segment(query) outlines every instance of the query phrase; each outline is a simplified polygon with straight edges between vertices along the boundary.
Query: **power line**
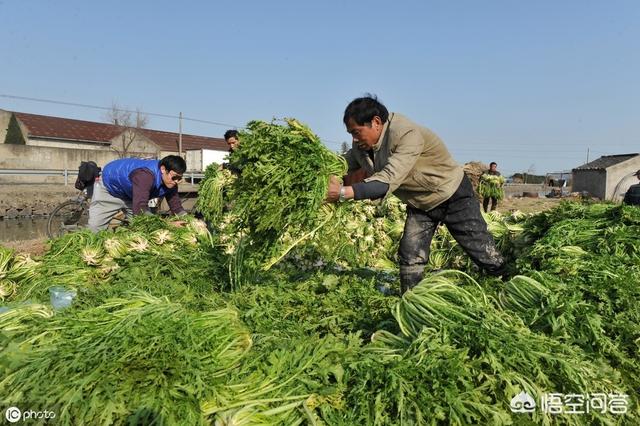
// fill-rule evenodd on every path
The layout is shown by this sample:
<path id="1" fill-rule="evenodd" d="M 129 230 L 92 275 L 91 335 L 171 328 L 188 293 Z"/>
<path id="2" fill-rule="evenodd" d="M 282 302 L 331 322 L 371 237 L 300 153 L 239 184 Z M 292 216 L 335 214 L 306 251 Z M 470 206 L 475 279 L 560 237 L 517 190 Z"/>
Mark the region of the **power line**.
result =
<path id="1" fill-rule="evenodd" d="M 488 151 L 510 153 L 539 153 L 549 155 L 548 151 L 546 152 L 541 152 L 546 150 L 544 149 L 533 149 L 503 148 L 458 148 L 454 146 L 450 146 L 450 151 L 465 152 L 484 152 Z M 553 153 L 560 153 L 569 154 L 574 153 L 578 156 L 585 154 L 581 151 L 573 150 L 563 150 L 555 151 L 554 149 Z"/>
<path id="2" fill-rule="evenodd" d="M 86 104 L 38 98 L 27 97 L 4 94 L 0 94 L 0 97 L 19 100 L 23 100 L 54 104 L 72 106 L 95 109 L 108 111 L 113 110 L 113 107 L 108 107 Z M 182 119 L 184 120 L 209 124 L 227 127 L 244 128 L 244 126 L 239 126 L 239 125 L 213 121 L 188 117 L 183 116 Z M 167 118 L 180 119 L 180 116 L 167 114 L 156 113 L 144 111 L 135 111 L 126 109 L 116 108 L 119 111 L 133 113 L 141 113 L 150 116 Z"/>
<path id="3" fill-rule="evenodd" d="M 70 106 L 87 108 L 108 111 L 113 110 L 113 107 L 108 107 L 86 104 L 71 102 L 48 99 L 28 97 L 5 94 L 0 94 L 0 97 L 18 100 L 22 100 Z M 190 121 L 226 127 L 230 127 L 238 129 L 243 129 L 246 127 L 239 125 L 213 121 L 189 117 L 166 114 L 141 111 L 136 111 L 118 108 L 116 109 L 119 111 L 133 113 L 140 113 L 150 116 L 166 118 L 179 119 Z M 323 142 L 339 145 L 343 142 L 320 138 Z"/>

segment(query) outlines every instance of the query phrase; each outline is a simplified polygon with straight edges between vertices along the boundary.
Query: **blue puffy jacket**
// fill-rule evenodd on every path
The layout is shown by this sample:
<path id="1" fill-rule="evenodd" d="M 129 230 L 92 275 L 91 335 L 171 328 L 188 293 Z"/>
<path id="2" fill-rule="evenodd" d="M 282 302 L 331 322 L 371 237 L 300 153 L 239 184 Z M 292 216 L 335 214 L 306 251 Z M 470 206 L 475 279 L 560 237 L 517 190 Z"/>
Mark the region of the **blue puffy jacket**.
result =
<path id="1" fill-rule="evenodd" d="M 109 193 L 115 197 L 126 200 L 133 200 L 132 187 L 130 176 L 135 169 L 145 168 L 152 172 L 154 176 L 154 183 L 149 198 L 163 197 L 169 189 L 163 185 L 162 178 L 162 174 L 158 160 L 147 160 L 135 158 L 123 158 L 108 163 L 103 169 L 101 178 L 104 186 L 106 187 Z"/>

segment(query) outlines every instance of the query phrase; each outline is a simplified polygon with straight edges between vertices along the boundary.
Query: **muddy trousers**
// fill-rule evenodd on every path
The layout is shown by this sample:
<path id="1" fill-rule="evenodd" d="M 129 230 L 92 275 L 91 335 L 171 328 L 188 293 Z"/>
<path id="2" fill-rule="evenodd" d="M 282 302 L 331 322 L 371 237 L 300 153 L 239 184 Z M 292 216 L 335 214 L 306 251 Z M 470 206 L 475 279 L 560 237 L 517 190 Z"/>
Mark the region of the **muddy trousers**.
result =
<path id="1" fill-rule="evenodd" d="M 488 212 L 489 204 L 490 201 L 491 203 L 491 207 L 490 211 L 494 211 L 497 206 L 498 201 L 496 197 L 484 197 L 483 200 L 483 206 L 484 212 Z"/>
<path id="2" fill-rule="evenodd" d="M 399 249 L 400 276 L 402 293 L 411 288 L 422 280 L 424 270 L 428 262 L 432 238 L 437 228 L 441 223 L 446 225 L 449 232 L 474 262 L 488 274 L 498 276 L 504 272 L 504 258 L 497 250 L 493 239 L 481 214 L 479 205 L 469 179 L 465 176 L 455 193 L 446 201 L 432 210 L 424 211 L 407 205 L 407 217 Z"/>

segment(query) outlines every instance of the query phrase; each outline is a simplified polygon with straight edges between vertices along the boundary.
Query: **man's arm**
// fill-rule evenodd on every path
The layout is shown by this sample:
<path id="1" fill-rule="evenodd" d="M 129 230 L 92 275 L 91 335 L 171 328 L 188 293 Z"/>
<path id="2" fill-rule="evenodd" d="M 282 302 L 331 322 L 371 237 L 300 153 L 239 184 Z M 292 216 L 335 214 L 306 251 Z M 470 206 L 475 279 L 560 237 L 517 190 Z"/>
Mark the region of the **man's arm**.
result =
<path id="1" fill-rule="evenodd" d="M 180 216 L 186 215 L 187 213 L 183 207 L 180 199 L 177 186 L 176 187 L 167 192 L 165 196 L 170 209 L 173 214 Z"/>
<path id="2" fill-rule="evenodd" d="M 140 168 L 133 171 L 130 175 L 130 179 L 132 183 L 132 209 L 134 215 L 142 213 L 146 213 L 150 214 L 148 206 L 149 198 L 154 181 L 154 177 L 152 172 L 144 168 Z"/>
<path id="3" fill-rule="evenodd" d="M 353 199 L 356 200 L 369 199 L 373 200 L 377 199 L 382 198 L 386 195 L 389 189 L 389 185 L 386 183 L 374 180 L 373 181 L 356 183 L 352 185 L 353 191 Z"/>

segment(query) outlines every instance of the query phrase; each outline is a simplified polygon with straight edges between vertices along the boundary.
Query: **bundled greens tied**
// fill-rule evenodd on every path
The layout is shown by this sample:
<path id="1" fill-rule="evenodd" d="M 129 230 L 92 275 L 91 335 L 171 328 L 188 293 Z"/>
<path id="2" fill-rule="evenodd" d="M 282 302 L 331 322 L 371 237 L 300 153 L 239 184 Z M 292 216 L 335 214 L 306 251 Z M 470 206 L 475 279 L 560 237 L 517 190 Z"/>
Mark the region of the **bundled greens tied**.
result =
<path id="1" fill-rule="evenodd" d="M 504 189 L 505 177 L 498 175 L 492 175 L 485 172 L 480 178 L 478 188 L 478 192 L 480 196 L 484 197 L 488 197 L 495 198 L 498 200 L 502 200 L 504 197 Z"/>
<path id="2" fill-rule="evenodd" d="M 204 180 L 200 184 L 198 192 L 198 196 L 195 207 L 203 216 L 208 222 L 216 222 L 221 220 L 225 206 L 225 196 L 236 177 L 228 170 L 222 169 L 214 163 L 206 167 Z"/>
<path id="3" fill-rule="evenodd" d="M 239 133 L 240 146 L 230 157 L 230 163 L 242 171 L 229 188 L 230 212 L 235 218 L 236 231 L 246 234 L 247 239 L 244 243 L 259 262 L 273 262 L 325 223 L 331 215 L 321 214 L 321 208 L 326 195 L 330 175 L 343 176 L 346 172 L 346 161 L 340 156 L 327 149 L 309 128 L 294 119 L 285 119 L 286 125 L 256 121 L 248 122 L 247 129 Z M 221 200 L 209 204 L 210 209 L 219 212 Z M 286 234 L 293 244 L 283 244 L 282 239 Z M 219 191 L 219 185 L 212 185 L 211 191 Z"/>
<path id="4" fill-rule="evenodd" d="M 141 215 L 135 217 L 129 226 L 119 228 L 116 232 L 104 231 L 97 233 L 86 231 L 71 233 L 51 241 L 49 250 L 37 262 L 25 254 L 16 254 L 9 250 L 0 247 L 0 255 L 4 255 L 5 272 L 0 272 L 0 300 L 8 303 L 49 300 L 49 287 L 60 286 L 79 290 L 78 303 L 92 303 L 100 298 L 99 294 L 113 294 L 139 286 L 155 290 L 159 295 L 168 290 L 164 285 L 175 287 L 206 287 L 211 292 L 216 266 L 215 257 L 216 251 L 212 244 L 212 236 L 202 222 L 190 217 L 184 217 L 185 225 L 181 227 L 173 226 L 170 220 L 155 216 Z"/>
<path id="5" fill-rule="evenodd" d="M 25 284 L 30 282 L 36 277 L 38 264 L 28 254 L 17 254 L 12 250 L 0 246 L 0 302 L 10 298 L 17 292 L 17 283 L 21 282 Z"/>
<path id="6" fill-rule="evenodd" d="M 629 389 L 620 374 L 603 359 L 594 359 L 567 343 L 532 331 L 516 316 L 502 310 L 475 279 L 459 271 L 444 271 L 427 277 L 418 285 L 403 295 L 393 310 L 401 332 L 398 336 L 383 330 L 376 332 L 372 339 L 376 345 L 370 349 L 380 356 L 379 360 L 393 369 L 406 358 L 413 358 L 413 377 L 419 370 L 432 370 L 421 380 L 434 384 L 431 395 L 410 380 L 405 387 L 414 391 L 408 392 L 390 381 L 393 390 L 388 397 L 389 410 L 396 409 L 408 420 L 423 417 L 421 423 L 427 423 L 427 419 L 438 415 L 437 410 L 448 409 L 447 419 L 456 424 L 511 424 L 509 401 L 522 390 L 538 397 L 552 389 L 558 392 L 605 392 L 623 394 Z M 545 293 L 546 289 L 521 289 L 523 283 L 531 287 L 536 281 L 516 275 L 508 284 L 511 300 L 517 299 L 530 306 L 536 305 L 536 292 Z M 607 424 L 612 418 L 594 411 L 580 419 L 564 416 L 561 424 Z M 431 366 L 440 362 L 438 352 L 445 352 L 453 359 L 457 358 L 457 374 L 452 371 L 433 371 Z M 556 418 L 548 413 L 536 412 L 532 414 L 533 424 L 551 424 Z M 446 388 L 445 392 L 438 391 L 435 386 Z"/>
<path id="7" fill-rule="evenodd" d="M 7 396 L 6 402 L 17 404 L 31 401 L 46 407 L 56 407 L 58 424 L 203 424 L 199 401 L 215 395 L 226 387 L 226 375 L 240 363 L 252 344 L 249 332 L 238 320 L 238 313 L 231 309 L 200 312 L 190 312 L 178 303 L 139 292 L 124 294 L 95 307 L 58 314 L 51 318 L 46 309 L 36 305 L 28 305 L 0 314 L 1 337 L 0 342 L 0 394 Z"/>

